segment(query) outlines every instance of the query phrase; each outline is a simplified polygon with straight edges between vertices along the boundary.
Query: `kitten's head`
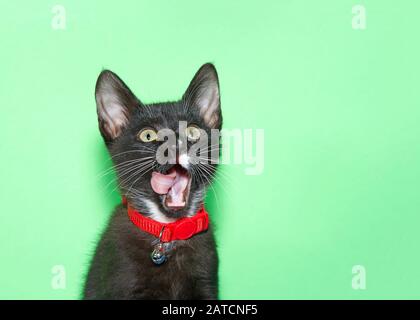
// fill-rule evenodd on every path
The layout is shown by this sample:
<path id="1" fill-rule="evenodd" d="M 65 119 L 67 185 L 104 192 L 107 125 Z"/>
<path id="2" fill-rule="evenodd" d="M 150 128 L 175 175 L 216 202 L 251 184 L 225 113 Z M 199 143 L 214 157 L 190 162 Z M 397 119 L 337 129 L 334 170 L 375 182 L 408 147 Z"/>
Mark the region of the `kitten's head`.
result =
<path id="1" fill-rule="evenodd" d="M 212 64 L 205 64 L 197 72 L 180 101 L 147 105 L 142 103 L 119 77 L 111 71 L 105 70 L 99 75 L 95 92 L 99 125 L 100 130 L 113 160 L 118 177 L 121 192 L 137 210 L 161 222 L 168 222 L 180 217 L 194 215 L 203 201 L 207 188 L 212 180 L 216 167 L 214 154 L 219 155 L 219 138 L 214 129 L 221 129 L 222 119 L 217 71 Z"/>

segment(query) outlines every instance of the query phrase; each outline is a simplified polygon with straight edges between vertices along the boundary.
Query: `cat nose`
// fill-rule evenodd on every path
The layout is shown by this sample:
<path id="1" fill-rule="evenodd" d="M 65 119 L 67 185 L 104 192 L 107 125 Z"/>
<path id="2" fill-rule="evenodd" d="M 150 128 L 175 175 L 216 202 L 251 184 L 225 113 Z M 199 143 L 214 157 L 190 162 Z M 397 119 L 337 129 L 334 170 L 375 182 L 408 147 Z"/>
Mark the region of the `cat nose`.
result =
<path id="1" fill-rule="evenodd" d="M 185 168 L 186 169 L 188 169 L 189 163 L 189 158 L 187 154 L 182 154 L 178 156 L 177 157 L 177 164 L 178 164 Z"/>

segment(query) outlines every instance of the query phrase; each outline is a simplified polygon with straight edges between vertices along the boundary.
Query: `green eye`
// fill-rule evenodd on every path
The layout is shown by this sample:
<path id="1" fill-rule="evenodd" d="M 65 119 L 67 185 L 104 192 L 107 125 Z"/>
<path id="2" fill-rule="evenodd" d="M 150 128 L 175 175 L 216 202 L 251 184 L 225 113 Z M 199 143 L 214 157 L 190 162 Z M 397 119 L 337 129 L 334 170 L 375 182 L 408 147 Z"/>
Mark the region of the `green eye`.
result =
<path id="1" fill-rule="evenodd" d="M 138 139 L 143 142 L 151 142 L 156 140 L 157 138 L 157 134 L 155 130 L 148 128 L 147 128 L 140 131 L 137 136 Z"/>
<path id="2" fill-rule="evenodd" d="M 200 138 L 201 132 L 199 128 L 195 126 L 188 126 L 186 130 L 186 134 L 189 141 L 196 141 Z"/>

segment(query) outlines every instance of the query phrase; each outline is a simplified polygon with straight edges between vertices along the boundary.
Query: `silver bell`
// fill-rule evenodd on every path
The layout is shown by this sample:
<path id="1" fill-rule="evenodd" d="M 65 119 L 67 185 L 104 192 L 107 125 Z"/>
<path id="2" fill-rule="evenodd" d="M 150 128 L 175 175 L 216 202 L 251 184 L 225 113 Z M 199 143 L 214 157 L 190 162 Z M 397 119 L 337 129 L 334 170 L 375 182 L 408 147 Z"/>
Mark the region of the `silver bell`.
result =
<path id="1" fill-rule="evenodd" d="M 163 264 L 166 260 L 167 257 L 166 256 L 163 251 L 161 246 L 157 246 L 152 252 L 151 254 L 151 258 L 154 264 L 159 265 Z"/>

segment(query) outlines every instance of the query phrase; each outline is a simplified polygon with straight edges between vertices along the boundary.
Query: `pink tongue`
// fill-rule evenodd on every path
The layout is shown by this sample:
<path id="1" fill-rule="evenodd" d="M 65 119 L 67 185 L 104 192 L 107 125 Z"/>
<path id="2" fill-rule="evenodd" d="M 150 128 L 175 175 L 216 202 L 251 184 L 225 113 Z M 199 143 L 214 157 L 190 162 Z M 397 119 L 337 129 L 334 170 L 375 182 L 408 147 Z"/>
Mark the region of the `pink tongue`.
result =
<path id="1" fill-rule="evenodd" d="M 167 205 L 169 206 L 180 207 L 185 206 L 184 195 L 184 191 L 188 184 L 188 176 L 173 169 L 169 174 L 165 175 L 157 172 L 152 172 L 151 185 L 154 191 L 159 194 L 167 194 L 168 198 Z"/>
<path id="2" fill-rule="evenodd" d="M 188 177 L 184 174 L 177 174 L 173 185 L 168 194 L 170 197 L 168 200 L 167 205 L 169 206 L 180 207 L 185 206 L 184 195 L 184 190 L 186 189 L 188 182 Z"/>
<path id="3" fill-rule="evenodd" d="M 172 172 L 166 175 L 156 172 L 152 172 L 151 184 L 152 188 L 156 193 L 161 194 L 166 194 L 173 185 L 176 177 L 176 171 L 172 171 Z"/>

